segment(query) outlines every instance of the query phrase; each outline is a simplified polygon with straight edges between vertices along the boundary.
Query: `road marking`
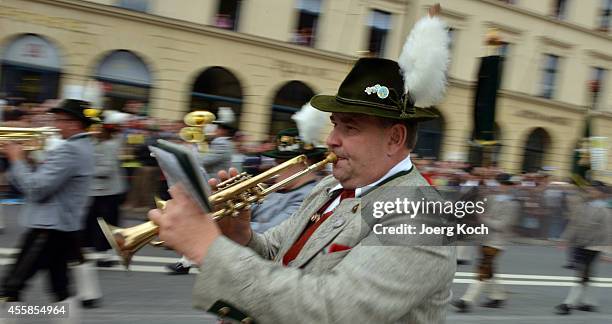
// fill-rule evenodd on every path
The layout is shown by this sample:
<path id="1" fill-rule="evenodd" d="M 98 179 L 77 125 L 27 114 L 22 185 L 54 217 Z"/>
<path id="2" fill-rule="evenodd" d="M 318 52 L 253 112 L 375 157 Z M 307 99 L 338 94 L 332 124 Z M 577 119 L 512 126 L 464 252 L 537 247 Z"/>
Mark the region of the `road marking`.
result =
<path id="1" fill-rule="evenodd" d="M 521 279 L 544 280 L 574 281 L 577 280 L 577 277 L 569 276 L 559 276 L 537 275 L 513 274 L 495 274 L 495 278 L 514 279 Z M 476 277 L 477 273 L 467 272 L 456 272 L 455 275 L 457 277 Z M 592 277 L 591 280 L 601 282 L 607 282 L 612 281 L 612 278 L 598 277 Z"/>
<path id="2" fill-rule="evenodd" d="M 497 283 L 504 285 L 532 286 L 549 286 L 568 287 L 573 286 L 577 283 L 566 281 L 535 281 L 513 280 L 496 280 L 496 284 Z M 475 279 L 471 279 L 455 278 L 452 283 L 460 283 L 469 284 L 476 281 Z M 590 285 L 597 287 L 612 288 L 612 282 L 609 283 L 597 282 Z"/>
<path id="3" fill-rule="evenodd" d="M 532 286 L 549 286 L 566 287 L 573 286 L 577 280 L 577 277 L 571 276 L 528 275 L 526 274 L 496 274 L 497 283 L 505 285 Z M 158 266 L 135 264 L 131 264 L 129 271 L 134 272 L 163 273 L 169 272 L 164 266 Z M 158 263 L 175 263 L 179 258 L 145 256 L 133 256 L 133 262 Z M 468 284 L 474 282 L 477 274 L 472 272 L 456 272 L 453 283 Z M 8 265 L 14 263 L 14 258 L 9 257 L 14 255 L 20 250 L 13 248 L 0 248 L 0 255 L 8 256 L 6 257 L 0 257 L 0 265 Z M 612 278 L 606 277 L 592 277 L 592 286 L 607 288 L 612 288 Z M 116 265 L 112 267 L 97 267 L 98 270 L 107 271 L 127 271 L 122 265 Z M 96 253 L 86 253 L 87 257 L 93 259 L 104 256 L 106 254 Z M 195 269 L 191 274 L 198 273 Z"/>
<path id="4" fill-rule="evenodd" d="M 136 255 L 131 259 L 134 261 L 148 262 L 163 263 L 173 263 L 177 262 L 179 258 L 164 257 L 144 256 L 140 256 Z M 7 257 L 14 257 L 19 251 L 19 249 L 13 248 L 0 248 L 0 255 Z M 106 257 L 108 254 L 100 253 L 85 253 L 85 256 L 90 259 L 96 259 L 102 257 Z"/>

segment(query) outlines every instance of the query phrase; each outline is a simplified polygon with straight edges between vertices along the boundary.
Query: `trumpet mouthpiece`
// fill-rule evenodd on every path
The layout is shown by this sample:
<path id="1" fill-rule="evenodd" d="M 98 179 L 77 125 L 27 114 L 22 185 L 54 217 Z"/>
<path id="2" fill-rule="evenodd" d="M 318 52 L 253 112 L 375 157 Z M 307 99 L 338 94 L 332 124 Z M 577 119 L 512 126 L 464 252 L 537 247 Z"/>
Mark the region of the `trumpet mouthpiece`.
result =
<path id="1" fill-rule="evenodd" d="M 326 160 L 330 163 L 334 164 L 336 163 L 338 159 L 335 153 L 332 152 L 327 155 Z"/>

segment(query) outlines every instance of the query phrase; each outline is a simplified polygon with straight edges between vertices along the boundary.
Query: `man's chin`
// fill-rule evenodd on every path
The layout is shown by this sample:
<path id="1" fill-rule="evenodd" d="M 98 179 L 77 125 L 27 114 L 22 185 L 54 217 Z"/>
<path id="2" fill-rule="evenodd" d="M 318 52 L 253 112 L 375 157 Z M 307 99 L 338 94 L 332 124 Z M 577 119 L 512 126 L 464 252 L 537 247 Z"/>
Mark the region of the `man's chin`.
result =
<path id="1" fill-rule="evenodd" d="M 346 177 L 346 172 L 344 172 L 344 170 L 335 166 L 334 167 L 332 171 L 332 174 L 337 181 L 342 182 Z"/>

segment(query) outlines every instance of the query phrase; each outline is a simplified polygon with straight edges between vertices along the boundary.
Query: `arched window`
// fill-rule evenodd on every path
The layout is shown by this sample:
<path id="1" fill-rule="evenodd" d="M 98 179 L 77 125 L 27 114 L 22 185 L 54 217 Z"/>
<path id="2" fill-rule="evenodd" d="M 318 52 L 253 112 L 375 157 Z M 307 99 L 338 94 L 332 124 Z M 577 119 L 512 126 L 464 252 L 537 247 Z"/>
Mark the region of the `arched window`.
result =
<path id="1" fill-rule="evenodd" d="M 125 111 L 132 113 L 144 115 L 148 113 L 147 109 L 147 105 L 149 101 L 150 89 L 152 84 L 150 70 L 142 59 L 132 52 L 125 50 L 116 50 L 103 58 L 97 68 L 95 74 L 95 78 L 100 81 L 103 85 L 105 101 L 104 108 L 109 109 Z"/>
<path id="2" fill-rule="evenodd" d="M 314 96 L 314 91 L 304 83 L 300 81 L 293 80 L 286 83 L 277 91 L 273 101 L 269 132 L 270 135 L 275 135 L 283 129 L 291 128 L 295 128 L 296 126 L 295 122 L 290 117 Z"/>
<path id="3" fill-rule="evenodd" d="M 44 38 L 33 34 L 25 34 L 10 42 L 2 54 L 0 73 L 0 92 L 4 93 L 7 97 L 19 98 L 26 102 L 41 102 L 47 99 L 59 98 L 59 83 L 61 72 L 61 62 L 59 53 L 56 47 L 50 42 Z"/>
<path id="4" fill-rule="evenodd" d="M 242 88 L 238 79 L 227 69 L 220 67 L 211 67 L 202 72 L 196 79 L 193 86 L 191 96 L 191 101 L 189 111 L 204 110 L 211 112 L 216 115 L 219 107 L 231 107 L 236 117 L 236 125 L 240 125 L 239 123 L 242 105 Z"/>
<path id="5" fill-rule="evenodd" d="M 524 151 L 524 157 L 522 167 L 523 172 L 535 172 L 542 168 L 544 165 L 546 154 L 550 146 L 551 140 L 547 131 L 542 128 L 537 128 L 531 131 L 526 141 Z"/>

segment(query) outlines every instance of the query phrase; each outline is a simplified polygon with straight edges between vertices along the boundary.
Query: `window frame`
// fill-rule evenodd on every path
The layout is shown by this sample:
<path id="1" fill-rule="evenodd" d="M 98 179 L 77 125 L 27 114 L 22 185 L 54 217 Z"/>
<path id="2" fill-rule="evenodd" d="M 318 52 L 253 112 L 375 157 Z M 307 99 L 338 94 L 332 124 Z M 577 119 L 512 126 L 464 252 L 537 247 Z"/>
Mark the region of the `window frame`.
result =
<path id="1" fill-rule="evenodd" d="M 541 78 L 540 91 L 539 96 L 546 99 L 554 99 L 556 92 L 556 88 L 558 85 L 558 77 L 560 74 L 560 66 L 561 56 L 555 54 L 549 53 L 544 53 L 544 65 L 541 71 Z M 550 68 L 550 59 L 554 59 L 554 68 Z M 546 81 L 550 75 L 551 77 L 551 84 L 547 84 Z"/>

